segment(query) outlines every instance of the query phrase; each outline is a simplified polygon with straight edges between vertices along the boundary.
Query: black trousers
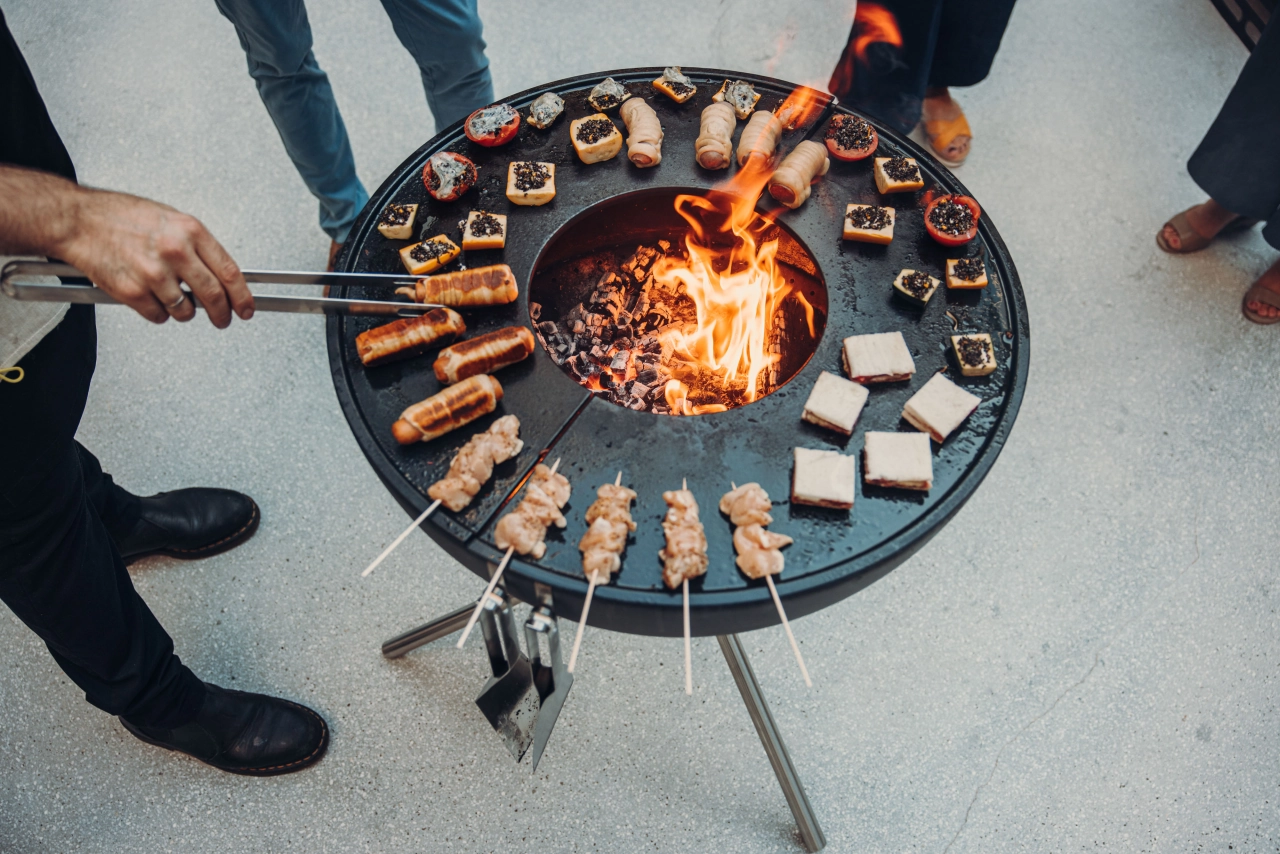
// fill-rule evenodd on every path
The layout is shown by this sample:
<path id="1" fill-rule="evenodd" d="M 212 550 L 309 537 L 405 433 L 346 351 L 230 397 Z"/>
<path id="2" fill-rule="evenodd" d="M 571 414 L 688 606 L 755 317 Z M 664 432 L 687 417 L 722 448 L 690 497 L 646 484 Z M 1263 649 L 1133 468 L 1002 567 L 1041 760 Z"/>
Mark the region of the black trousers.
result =
<path id="1" fill-rule="evenodd" d="M 1273 15 L 1211 127 L 1188 163 L 1190 176 L 1210 197 L 1232 212 L 1265 221 L 1262 235 L 1272 247 L 1280 248 L 1280 26 L 1278 13 Z"/>
<path id="2" fill-rule="evenodd" d="M 19 362 L 26 376 L 16 384 L 0 383 L 0 564 L 0 599 L 45 642 L 60 667 L 98 708 L 140 724 L 170 727 L 184 724 L 197 714 L 204 697 L 204 685 L 174 654 L 172 641 L 135 589 L 112 539 L 112 532 L 128 532 L 138 520 L 139 499 L 115 484 L 93 456 L 74 440 L 96 362 L 97 337 L 92 306 L 72 306 L 64 320 Z"/>
<path id="3" fill-rule="evenodd" d="M 883 121 L 903 133 L 909 133 L 920 119 L 922 101 L 927 87 L 964 87 L 980 83 L 989 73 L 1016 0 L 876 0 L 877 4 L 893 17 L 888 23 L 874 11 L 860 8 L 843 55 L 830 81 L 829 89 L 851 107 Z M 894 45 L 890 31 L 896 27 L 902 44 Z M 860 56 L 858 49 L 860 39 L 865 42 Z"/>

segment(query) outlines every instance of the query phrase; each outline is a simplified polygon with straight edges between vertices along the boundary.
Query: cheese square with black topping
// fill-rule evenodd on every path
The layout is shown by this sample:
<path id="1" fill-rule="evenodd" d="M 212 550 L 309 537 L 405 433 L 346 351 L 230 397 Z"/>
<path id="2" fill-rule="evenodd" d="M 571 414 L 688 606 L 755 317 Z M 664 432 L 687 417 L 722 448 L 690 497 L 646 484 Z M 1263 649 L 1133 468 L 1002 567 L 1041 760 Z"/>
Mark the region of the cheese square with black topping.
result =
<path id="1" fill-rule="evenodd" d="M 951 336 L 953 353 L 963 376 L 984 376 L 994 372 L 997 366 L 992 339 L 987 333 L 970 333 Z"/>
<path id="2" fill-rule="evenodd" d="M 940 444 L 981 404 L 981 398 L 959 387 L 939 372 L 929 379 L 906 403 L 903 410 L 903 418 Z"/>
<path id="3" fill-rule="evenodd" d="M 896 213 L 894 207 L 856 204 L 847 204 L 842 235 L 843 239 L 885 245 L 889 244 L 893 238 L 894 221 Z"/>
<path id="4" fill-rule="evenodd" d="M 402 248 L 399 253 L 406 270 L 412 275 L 424 275 L 432 272 L 454 260 L 461 252 L 461 248 L 452 242 L 447 235 L 441 234 L 424 241 Z"/>
<path id="5" fill-rule="evenodd" d="M 505 244 L 507 216 L 483 211 L 470 211 L 465 224 L 462 240 L 462 248 L 467 251 L 503 248 Z"/>
<path id="6" fill-rule="evenodd" d="M 918 190 L 924 187 L 923 177 L 916 159 L 904 157 L 877 157 L 874 161 L 873 174 L 879 192 L 883 194 Z"/>
<path id="7" fill-rule="evenodd" d="M 979 258 L 967 258 L 965 259 L 948 259 L 946 263 L 946 280 L 948 289 L 978 289 L 983 288 L 989 283 L 983 260 Z"/>
<path id="8" fill-rule="evenodd" d="M 929 435 L 917 432 L 867 432 L 864 439 L 863 462 L 864 481 L 869 485 L 927 491 L 932 487 L 932 451 Z"/>
<path id="9" fill-rule="evenodd" d="M 547 162 L 514 161 L 509 164 L 506 196 L 513 204 L 525 206 L 539 206 L 549 202 L 556 196 L 555 179 L 555 164 Z"/>
<path id="10" fill-rule="evenodd" d="M 418 204 L 389 204 L 380 216 L 377 226 L 378 231 L 387 239 L 400 240 L 410 239 L 413 234 L 413 228 L 418 208 Z"/>
<path id="11" fill-rule="evenodd" d="M 597 113 L 572 121 L 570 125 L 571 142 L 581 161 L 587 164 L 602 162 L 613 158 L 622 150 L 623 138 L 616 126 L 604 113 Z"/>

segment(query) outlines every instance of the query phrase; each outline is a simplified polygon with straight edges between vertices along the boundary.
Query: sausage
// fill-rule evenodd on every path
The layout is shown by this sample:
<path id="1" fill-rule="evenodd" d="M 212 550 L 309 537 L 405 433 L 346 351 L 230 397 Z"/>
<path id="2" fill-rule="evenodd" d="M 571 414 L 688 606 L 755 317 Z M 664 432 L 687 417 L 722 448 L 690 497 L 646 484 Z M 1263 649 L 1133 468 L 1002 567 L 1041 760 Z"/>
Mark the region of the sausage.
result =
<path id="1" fill-rule="evenodd" d="M 635 166 L 643 168 L 659 165 L 661 158 L 661 147 L 664 134 L 657 113 L 641 97 L 622 102 L 620 114 L 629 132 L 627 139 L 628 157 Z"/>
<path id="2" fill-rule="evenodd" d="M 522 326 L 514 326 L 496 330 L 453 345 L 441 351 L 434 364 L 434 370 L 438 380 L 447 385 L 481 374 L 487 374 L 516 363 L 528 357 L 534 351 L 534 337 L 528 329 Z"/>
<path id="3" fill-rule="evenodd" d="M 771 111 L 759 110 L 752 115 L 743 130 L 738 143 L 736 159 L 739 166 L 744 166 L 752 155 L 760 155 L 767 159 L 772 158 L 783 129 L 782 123 Z"/>
<path id="4" fill-rule="evenodd" d="M 518 296 L 518 285 L 511 269 L 506 263 L 455 271 L 419 279 L 416 284 L 415 299 L 421 303 L 435 303 L 457 307 L 507 304 L 516 300 Z"/>
<path id="5" fill-rule="evenodd" d="M 478 375 L 465 380 L 405 409 L 392 427 L 393 436 L 403 446 L 419 441 L 430 441 L 495 410 L 503 395 L 501 384 L 490 375 Z"/>
<path id="6" fill-rule="evenodd" d="M 375 366 L 383 363 L 416 355 L 435 345 L 449 343 L 466 332 L 465 322 L 460 315 L 448 308 L 436 308 L 418 317 L 402 319 L 365 331 L 356 337 L 356 346 L 359 357 L 365 366 Z"/>
<path id="7" fill-rule="evenodd" d="M 810 197 L 811 185 L 829 170 L 830 162 L 825 145 L 806 140 L 799 143 L 786 157 L 770 179 L 769 190 L 772 196 L 790 209 L 796 209 Z"/>
<path id="8" fill-rule="evenodd" d="M 708 169 L 720 169 L 729 167 L 731 159 L 732 139 L 737 120 L 732 106 L 723 102 L 716 102 L 705 108 L 701 115 L 700 133 L 695 143 L 696 159 L 701 166 Z"/>

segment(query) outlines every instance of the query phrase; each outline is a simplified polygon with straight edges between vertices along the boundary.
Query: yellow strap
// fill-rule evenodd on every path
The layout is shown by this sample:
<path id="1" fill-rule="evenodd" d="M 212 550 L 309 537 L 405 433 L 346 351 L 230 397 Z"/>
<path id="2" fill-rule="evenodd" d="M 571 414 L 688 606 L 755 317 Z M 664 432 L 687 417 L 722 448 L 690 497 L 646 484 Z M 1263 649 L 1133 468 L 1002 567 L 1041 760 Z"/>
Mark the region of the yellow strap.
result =
<path id="1" fill-rule="evenodd" d="M 18 366 L 8 368 L 0 369 L 0 381 L 15 384 L 22 381 L 25 375 L 24 369 Z"/>

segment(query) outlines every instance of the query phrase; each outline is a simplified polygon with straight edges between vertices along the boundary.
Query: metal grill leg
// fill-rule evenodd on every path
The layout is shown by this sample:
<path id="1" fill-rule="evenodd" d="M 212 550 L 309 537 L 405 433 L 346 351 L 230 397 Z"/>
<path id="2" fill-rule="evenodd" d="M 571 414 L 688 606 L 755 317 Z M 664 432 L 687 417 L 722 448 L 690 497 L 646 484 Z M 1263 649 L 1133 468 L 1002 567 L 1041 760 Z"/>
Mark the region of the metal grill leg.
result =
<path id="1" fill-rule="evenodd" d="M 793 764 L 739 639 L 736 635 L 720 635 L 717 639 L 780 785 L 797 824 L 806 849 L 814 853 L 825 847 L 826 841 L 806 795 L 798 774 Z"/>
<path id="2" fill-rule="evenodd" d="M 470 604 L 385 642 L 381 649 L 383 656 L 389 658 L 397 658 L 421 646 L 464 628 L 475 606 Z"/>

